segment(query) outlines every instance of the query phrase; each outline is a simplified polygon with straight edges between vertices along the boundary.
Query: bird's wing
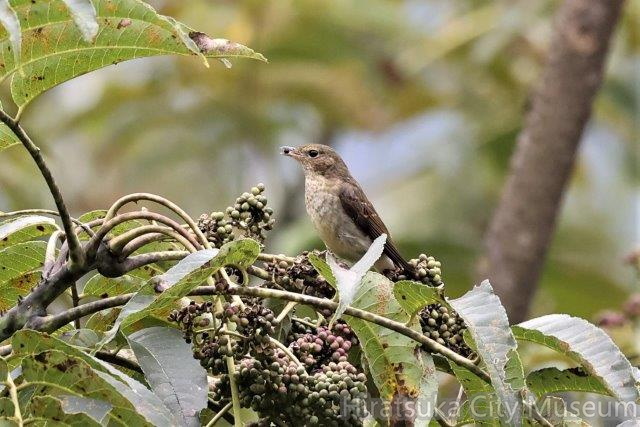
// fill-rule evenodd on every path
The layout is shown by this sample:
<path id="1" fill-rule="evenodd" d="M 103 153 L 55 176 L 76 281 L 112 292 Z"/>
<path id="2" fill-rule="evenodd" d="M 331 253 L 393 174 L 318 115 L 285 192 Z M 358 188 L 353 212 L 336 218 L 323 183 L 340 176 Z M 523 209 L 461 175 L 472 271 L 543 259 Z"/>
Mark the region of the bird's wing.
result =
<path id="1" fill-rule="evenodd" d="M 339 196 L 341 204 L 346 214 L 352 219 L 359 229 L 373 240 L 382 234 L 386 234 L 387 238 L 384 249 L 384 253 L 398 266 L 410 270 L 411 266 L 406 262 L 397 249 L 391 238 L 387 228 L 382 221 L 375 209 L 362 190 L 357 184 L 347 182 L 342 185 Z"/>

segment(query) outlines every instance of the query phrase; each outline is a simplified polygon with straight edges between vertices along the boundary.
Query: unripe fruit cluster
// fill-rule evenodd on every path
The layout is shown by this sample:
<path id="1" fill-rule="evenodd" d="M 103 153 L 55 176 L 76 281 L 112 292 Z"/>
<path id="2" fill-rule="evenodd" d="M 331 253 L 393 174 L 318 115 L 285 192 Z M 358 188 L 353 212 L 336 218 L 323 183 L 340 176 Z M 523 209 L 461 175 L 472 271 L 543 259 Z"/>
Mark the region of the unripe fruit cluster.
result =
<path id="1" fill-rule="evenodd" d="M 434 257 L 424 254 L 420 254 L 418 258 L 409 260 L 408 263 L 414 268 L 414 272 L 410 273 L 401 268 L 386 272 L 387 277 L 393 281 L 408 280 L 416 280 L 430 286 L 439 286 L 443 284 L 441 266 L 441 262 L 436 260 Z"/>
<path id="2" fill-rule="evenodd" d="M 271 274 L 272 280 L 265 282 L 265 286 L 272 288 L 279 288 L 289 291 L 321 298 L 332 298 L 335 294 L 335 289 L 325 280 L 321 277 L 317 271 L 309 261 L 309 252 L 306 251 L 295 257 L 293 264 L 287 263 L 286 261 L 275 259 L 269 262 L 264 263 L 264 269 Z M 323 316 L 327 317 L 331 315 L 331 311 L 319 309 L 319 311 Z"/>
<path id="3" fill-rule="evenodd" d="M 431 304 L 426 307 L 419 313 L 421 326 L 424 334 L 457 353 L 466 357 L 470 356 L 472 352 L 463 339 L 463 334 L 466 329 L 466 325 L 461 317 L 454 311 L 440 304 Z"/>
<path id="4" fill-rule="evenodd" d="M 198 221 L 198 226 L 208 239 L 215 247 L 219 247 L 228 242 L 233 240 L 238 236 L 248 237 L 260 242 L 264 242 L 267 232 L 273 228 L 274 222 L 272 209 L 266 206 L 268 201 L 264 193 L 265 185 L 261 183 L 236 199 L 235 204 L 226 208 L 225 212 L 214 212 L 209 215 L 202 214 Z"/>

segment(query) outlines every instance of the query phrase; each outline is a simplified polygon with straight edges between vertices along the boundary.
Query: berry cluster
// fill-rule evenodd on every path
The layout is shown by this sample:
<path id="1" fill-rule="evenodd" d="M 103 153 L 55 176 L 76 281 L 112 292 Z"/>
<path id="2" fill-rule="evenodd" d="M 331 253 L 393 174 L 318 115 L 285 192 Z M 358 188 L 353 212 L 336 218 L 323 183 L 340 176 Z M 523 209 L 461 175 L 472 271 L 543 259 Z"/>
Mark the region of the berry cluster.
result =
<path id="1" fill-rule="evenodd" d="M 264 286 L 271 288 L 276 288 L 321 298 L 332 298 L 335 294 L 335 289 L 325 280 L 320 275 L 309 261 L 309 252 L 305 251 L 300 255 L 294 258 L 293 264 L 287 263 L 286 261 L 275 259 L 269 262 L 264 263 L 265 270 L 269 272 L 272 279 L 264 283 Z M 328 317 L 332 314 L 330 310 L 318 310 L 323 316 Z"/>
<path id="2" fill-rule="evenodd" d="M 455 312 L 440 304 L 431 304 L 426 307 L 419 313 L 421 326 L 424 333 L 441 344 L 449 348 L 455 352 L 466 357 L 470 356 L 472 352 L 463 339 L 463 334 L 466 326 L 462 318 Z"/>
<path id="3" fill-rule="evenodd" d="M 417 280 L 429 286 L 439 286 L 443 284 L 441 273 L 441 262 L 436 260 L 434 257 L 424 254 L 420 254 L 418 258 L 409 260 L 408 263 L 414 268 L 414 272 L 410 273 L 401 268 L 384 272 L 391 281 L 409 280 Z"/>
<path id="4" fill-rule="evenodd" d="M 351 329 L 345 323 L 339 322 L 331 330 L 324 326 L 317 327 L 317 332 L 312 332 L 301 334 L 293 341 L 288 345 L 293 353 L 305 366 L 308 372 L 313 372 L 320 369 L 330 362 L 339 362 L 346 361 L 348 353 L 351 347 L 358 344 L 357 338 Z"/>
<path id="5" fill-rule="evenodd" d="M 263 194 L 265 186 L 261 183 L 251 189 L 250 193 L 246 192 L 236 199 L 235 204 L 226 208 L 226 212 L 214 212 L 209 215 L 202 214 L 198 221 L 198 226 L 208 239 L 215 247 L 219 247 L 226 243 L 235 239 L 238 235 L 251 238 L 263 243 L 266 237 L 266 232 L 272 229 L 275 221 L 272 217 L 273 209 L 266 207 L 268 200 Z"/>

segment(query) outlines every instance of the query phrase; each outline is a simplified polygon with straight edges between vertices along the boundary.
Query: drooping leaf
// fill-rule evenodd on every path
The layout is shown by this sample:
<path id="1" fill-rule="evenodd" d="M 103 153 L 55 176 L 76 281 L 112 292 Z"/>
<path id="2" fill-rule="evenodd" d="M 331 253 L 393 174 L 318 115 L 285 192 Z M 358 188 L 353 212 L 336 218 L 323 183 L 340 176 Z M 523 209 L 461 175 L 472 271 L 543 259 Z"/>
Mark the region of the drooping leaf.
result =
<path id="1" fill-rule="evenodd" d="M 0 250 L 0 309 L 5 310 L 16 304 L 18 297 L 26 295 L 39 279 L 40 275 L 38 271 L 43 266 L 46 248 L 46 242 L 33 241 L 31 242 L 19 243 Z"/>
<path id="2" fill-rule="evenodd" d="M 596 393 L 610 396 L 611 394 L 600 380 L 590 375 L 580 368 L 574 368 L 562 370 L 553 367 L 533 371 L 526 376 L 527 388 L 537 396 L 542 396 L 550 393 L 574 391 Z"/>
<path id="3" fill-rule="evenodd" d="M 11 47 L 10 52 L 12 49 L 15 62 L 19 62 L 21 56 L 22 42 L 21 26 L 17 14 L 8 0 L 0 0 L 0 21 L 8 36 L 8 40 Z"/>
<path id="4" fill-rule="evenodd" d="M 387 236 L 385 233 L 374 240 L 364 256 L 349 269 L 342 267 L 331 254 L 327 251 L 327 262 L 335 279 L 339 296 L 339 304 L 333 316 L 331 323 L 340 318 L 346 307 L 351 304 L 361 283 L 362 279 L 380 257 L 383 251 Z"/>
<path id="5" fill-rule="evenodd" d="M 517 343 L 511 331 L 505 310 L 488 281 L 486 280 L 458 299 L 449 300 L 449 304 L 464 320 L 476 346 L 479 357 L 484 361 L 494 389 L 502 407 L 509 411 L 500 411 L 504 422 L 519 424 L 523 406 L 520 393 L 524 386 L 524 381 L 521 364 L 517 355 Z M 513 412 L 513 418 L 507 418 L 507 412 Z"/>
<path id="6" fill-rule="evenodd" d="M 69 355 L 57 350 L 49 350 L 30 357 L 23 358 L 22 362 L 23 376 L 26 381 L 37 385 L 34 395 L 38 396 L 45 395 L 55 396 L 70 395 L 95 399 L 107 402 L 114 406 L 108 414 L 113 419 L 117 419 L 119 407 L 132 412 L 137 410 L 136 406 L 116 388 L 112 382 L 106 380 L 101 374 L 105 375 L 115 382 L 119 382 L 109 375 L 95 370 L 86 362 L 80 358 Z M 146 420 L 139 414 L 137 422 L 141 425 L 150 425 L 150 420 Z M 159 425 L 159 421 L 152 424 Z"/>
<path id="7" fill-rule="evenodd" d="M 131 348 L 134 352 L 139 363 L 151 388 L 163 401 L 168 408 L 182 420 L 184 425 L 199 426 L 199 412 L 207 406 L 207 394 L 208 390 L 207 373 L 200 363 L 193 358 L 193 352 L 190 345 L 186 343 L 181 332 L 172 328 L 155 327 L 141 330 L 130 334 L 127 338 Z"/>
<path id="8" fill-rule="evenodd" d="M 433 287 L 414 281 L 404 280 L 396 282 L 393 289 L 395 298 L 407 313 L 413 315 L 426 306 L 431 304 L 438 303 L 448 305 L 444 299 L 443 290 L 443 286 L 437 287 Z"/>
<path id="9" fill-rule="evenodd" d="M 74 346 L 88 348 L 92 348 L 98 344 L 100 340 L 101 336 L 95 330 L 84 328 L 79 329 L 73 329 L 62 333 L 59 338 L 69 344 Z"/>
<path id="10" fill-rule="evenodd" d="M 146 282 L 144 280 L 138 277 L 127 275 L 115 278 L 108 278 L 98 274 L 96 274 L 88 280 L 82 292 L 85 296 L 93 296 L 103 298 L 115 296 L 135 292 Z"/>
<path id="11" fill-rule="evenodd" d="M 16 244 L 37 239 L 51 234 L 57 228 L 54 219 L 42 216 L 33 215 L 29 216 L 23 216 L 16 219 L 13 219 L 0 223 L 0 249 Z"/>
<path id="12" fill-rule="evenodd" d="M 16 357 L 22 358 L 32 356 L 48 350 L 56 350 L 80 359 L 87 363 L 98 375 L 114 387 L 136 407 L 136 411 L 155 425 L 170 425 L 175 422 L 172 415 L 156 395 L 142 384 L 106 363 L 80 350 L 46 334 L 30 330 L 19 330 L 12 338 L 12 347 Z M 119 413 L 135 421 L 137 416 L 135 411 L 130 415 L 124 409 Z"/>
<path id="13" fill-rule="evenodd" d="M 170 18 L 158 14 L 147 4 L 140 0 L 93 0 L 98 28 L 97 36 L 92 37 L 96 30 L 88 0 L 53 0 L 47 1 L 13 0 L 4 15 L 10 25 L 12 40 L 6 30 L 0 31 L 0 62 L 3 66 L 0 70 L 0 78 L 13 74 L 11 89 L 14 100 L 21 108 L 42 92 L 58 84 L 93 70 L 134 58 L 171 54 L 186 55 L 202 55 L 213 58 L 250 58 L 264 60 L 261 55 L 242 45 L 220 39 L 213 39 L 192 30 Z M 15 19 L 11 20 L 13 10 L 18 15 L 20 29 L 15 31 Z M 22 51 L 16 54 L 17 36 L 22 36 Z"/>
<path id="14" fill-rule="evenodd" d="M 77 426 L 97 427 L 102 426 L 98 421 L 87 414 L 80 411 L 74 413 L 66 412 L 63 408 L 64 404 L 60 396 L 56 397 L 44 395 L 35 395 L 29 403 L 30 416 L 58 421 L 64 425 Z M 104 414 L 105 417 L 108 411 L 113 407 L 109 404 L 103 401 L 107 408 Z M 67 398 L 80 398 L 73 396 L 64 396 Z M 85 399 L 90 400 L 94 401 L 94 399 Z"/>
<path id="15" fill-rule="evenodd" d="M 632 365 L 606 333 L 601 329 L 585 320 L 562 314 L 553 314 L 530 320 L 513 327 L 514 333 L 518 339 L 534 342 L 546 346 L 567 356 L 578 363 L 591 375 L 599 380 L 613 396 L 622 401 L 635 402 L 640 398 L 640 393 L 638 389 L 638 381 L 634 376 L 634 371 Z"/>
<path id="16" fill-rule="evenodd" d="M 421 351 L 418 343 L 405 336 L 370 322 L 345 315 L 345 320 L 353 329 L 361 344 L 361 349 L 367 362 L 368 369 L 382 398 L 390 402 L 414 401 L 419 408 L 416 412 L 424 417 L 415 421 L 419 424 L 428 424 L 431 417 L 437 395 L 437 382 L 433 360 L 429 354 Z M 377 273 L 370 272 L 365 275 L 352 303 L 354 307 L 404 323 L 409 320 L 409 316 L 393 297 L 393 284 L 385 277 Z M 419 331 L 418 322 L 413 322 L 411 326 Z"/>

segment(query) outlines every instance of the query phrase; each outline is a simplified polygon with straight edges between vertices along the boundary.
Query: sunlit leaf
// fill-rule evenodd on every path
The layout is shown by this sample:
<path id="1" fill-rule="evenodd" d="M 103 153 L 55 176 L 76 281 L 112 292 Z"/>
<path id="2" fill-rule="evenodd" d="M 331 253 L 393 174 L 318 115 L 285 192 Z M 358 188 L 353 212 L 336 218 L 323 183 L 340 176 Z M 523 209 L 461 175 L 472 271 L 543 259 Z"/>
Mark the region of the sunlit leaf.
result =
<path id="1" fill-rule="evenodd" d="M 528 374 L 526 378 L 528 389 L 536 395 L 540 396 L 552 393 L 573 391 L 580 392 L 588 392 L 601 394 L 610 396 L 611 394 L 599 379 L 595 378 L 579 368 L 574 368 L 562 370 L 552 367 L 534 371 Z"/>
<path id="2" fill-rule="evenodd" d="M 43 91 L 72 78 L 100 68 L 134 58 L 171 54 L 186 55 L 202 55 L 213 58 L 250 58 L 264 60 L 261 55 L 240 44 L 205 37 L 170 18 L 158 14 L 145 2 L 138 0 L 94 0 L 91 6 L 87 0 L 59 0 L 43 1 L 13 0 L 12 6 L 20 21 L 20 32 L 15 32 L 15 25 L 11 25 L 13 47 L 6 29 L 0 33 L 0 77 L 12 75 L 11 90 L 15 102 L 22 107 Z M 22 55 L 14 55 L 17 35 L 22 37 Z M 93 15 L 92 7 L 96 10 L 98 29 L 97 35 Z M 12 16 L 11 9 L 7 9 L 4 14 L 9 23 Z"/>
<path id="3" fill-rule="evenodd" d="M 443 290 L 443 286 L 439 287 L 433 287 L 414 281 L 403 280 L 396 282 L 393 290 L 395 298 L 407 313 L 413 315 L 426 306 L 431 304 L 438 303 L 448 305 L 444 299 Z"/>
<path id="4" fill-rule="evenodd" d="M 108 278 L 98 274 L 96 274 L 88 280 L 82 292 L 87 296 L 93 296 L 103 298 L 134 292 L 140 288 L 145 282 L 143 279 L 134 276 L 126 275 L 116 278 Z"/>
<path id="5" fill-rule="evenodd" d="M 517 354 L 517 343 L 511 331 L 505 310 L 488 281 L 486 280 L 458 299 L 449 300 L 449 303 L 465 322 L 477 349 L 477 353 L 485 363 L 491 382 L 503 408 L 509 411 L 500 411 L 503 421 L 518 424 L 522 413 L 522 401 L 520 393 L 524 386 L 522 367 Z M 513 417 L 507 417 L 508 412 L 513 412 Z"/>

